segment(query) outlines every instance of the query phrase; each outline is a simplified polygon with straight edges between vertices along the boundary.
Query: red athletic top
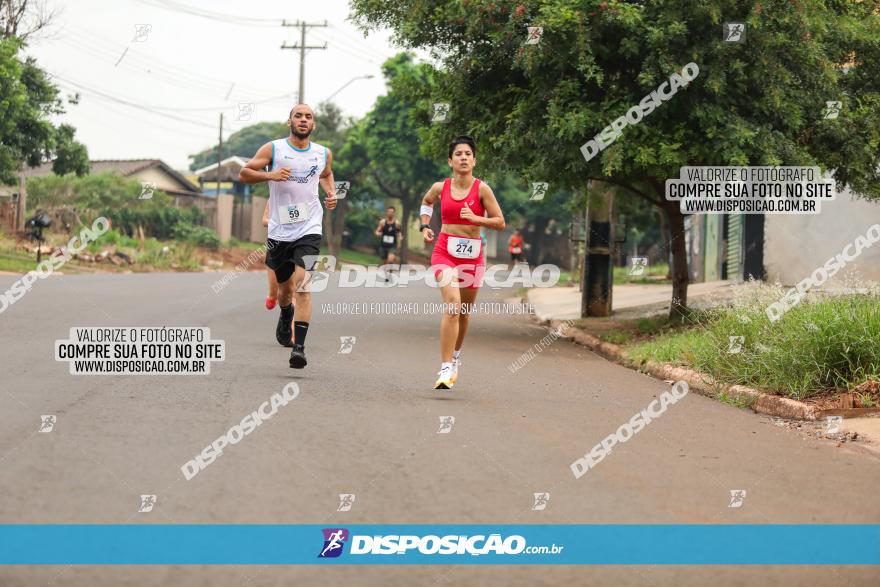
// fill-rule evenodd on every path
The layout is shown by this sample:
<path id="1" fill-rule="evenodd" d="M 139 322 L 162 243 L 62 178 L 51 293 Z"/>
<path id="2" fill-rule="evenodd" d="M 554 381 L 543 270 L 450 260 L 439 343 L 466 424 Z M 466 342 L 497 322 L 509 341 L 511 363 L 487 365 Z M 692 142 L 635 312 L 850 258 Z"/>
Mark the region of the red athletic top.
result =
<path id="1" fill-rule="evenodd" d="M 511 235 L 509 242 L 509 252 L 513 252 L 514 248 L 517 248 L 521 250 L 523 245 L 523 241 L 522 237 L 519 237 L 515 235 Z"/>
<path id="2" fill-rule="evenodd" d="M 461 211 L 467 201 L 467 203 L 476 216 L 485 216 L 485 210 L 481 202 L 479 195 L 479 190 L 480 180 L 476 178 L 466 197 L 462 200 L 457 200 L 452 197 L 451 188 L 451 179 L 447 178 L 444 183 L 441 193 L 441 218 L 443 224 L 478 225 L 465 219 L 460 216 Z"/>

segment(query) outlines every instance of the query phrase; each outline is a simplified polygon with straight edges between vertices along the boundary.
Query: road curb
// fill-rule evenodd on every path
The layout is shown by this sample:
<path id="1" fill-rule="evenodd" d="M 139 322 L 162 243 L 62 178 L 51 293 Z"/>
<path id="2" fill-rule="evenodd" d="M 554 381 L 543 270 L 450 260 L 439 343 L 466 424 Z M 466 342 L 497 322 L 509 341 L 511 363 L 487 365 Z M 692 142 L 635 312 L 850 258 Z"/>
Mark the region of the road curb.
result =
<path id="1" fill-rule="evenodd" d="M 817 408 L 796 400 L 764 393 L 746 386 L 720 384 L 709 375 L 684 367 L 650 361 L 640 363 L 630 358 L 619 345 L 606 342 L 575 327 L 568 327 L 564 335 L 578 344 L 584 346 L 610 360 L 664 380 L 685 380 L 691 390 L 714 399 L 720 399 L 721 395 L 743 402 L 755 412 L 787 419 L 795 419 L 813 421 L 821 418 Z M 558 320 L 541 321 L 555 329 L 566 326 L 566 322 Z"/>

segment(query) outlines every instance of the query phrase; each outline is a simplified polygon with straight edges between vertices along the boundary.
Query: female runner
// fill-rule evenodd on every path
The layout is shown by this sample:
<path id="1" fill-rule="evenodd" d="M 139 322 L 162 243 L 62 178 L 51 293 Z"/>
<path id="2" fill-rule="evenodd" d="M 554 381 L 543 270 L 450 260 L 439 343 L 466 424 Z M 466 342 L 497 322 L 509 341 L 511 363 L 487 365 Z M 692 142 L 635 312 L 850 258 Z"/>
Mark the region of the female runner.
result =
<path id="1" fill-rule="evenodd" d="M 485 259 L 480 232 L 481 227 L 503 231 L 505 223 L 501 209 L 490 187 L 474 177 L 476 146 L 473 138 L 462 134 L 451 142 L 448 151 L 448 162 L 454 176 L 433 184 L 424 197 L 420 211 L 421 221 L 420 229 L 426 243 L 433 242 L 435 235 L 428 225 L 436 202 L 440 200 L 442 226 L 433 249 L 431 261 L 435 276 L 440 286 L 443 302 L 448 310 L 442 313 L 440 335 L 441 366 L 434 389 L 451 389 L 456 382 L 461 363 L 460 355 L 474 303 L 485 272 Z"/>

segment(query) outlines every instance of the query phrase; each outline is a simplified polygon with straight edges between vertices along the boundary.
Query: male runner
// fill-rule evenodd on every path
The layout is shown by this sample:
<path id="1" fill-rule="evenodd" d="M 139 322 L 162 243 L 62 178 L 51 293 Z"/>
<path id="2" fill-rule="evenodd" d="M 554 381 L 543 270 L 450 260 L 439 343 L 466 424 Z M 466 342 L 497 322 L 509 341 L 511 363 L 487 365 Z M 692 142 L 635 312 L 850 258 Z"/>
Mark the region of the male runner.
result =
<path id="1" fill-rule="evenodd" d="M 329 211 L 337 205 L 330 149 L 310 141 L 310 136 L 315 127 L 314 111 L 307 105 L 299 104 L 291 110 L 287 123 L 291 134 L 285 139 L 280 139 L 264 144 L 240 172 L 239 181 L 252 184 L 267 181 L 269 186 L 269 219 L 266 263 L 275 273 L 279 286 L 278 302 L 280 307 L 280 314 L 276 330 L 276 338 L 280 345 L 292 347 L 289 362 L 291 368 L 304 368 L 307 363 L 304 351 L 304 345 L 309 326 L 311 307 L 310 292 L 301 291 L 307 270 L 311 272 L 314 266 L 305 267 L 304 255 L 319 256 L 322 233 L 323 210 L 318 195 L 319 182 L 326 194 L 324 203 Z M 296 300 L 295 313 L 293 304 L 294 296 Z M 270 171 L 261 171 L 268 166 Z"/>
<path id="2" fill-rule="evenodd" d="M 399 248 L 398 236 L 402 230 L 399 223 L 395 217 L 395 208 L 392 206 L 387 208 L 386 216 L 380 220 L 375 233 L 376 237 L 381 237 L 380 250 L 380 255 L 383 261 L 387 264 L 394 264 L 396 260 L 396 253 Z"/>

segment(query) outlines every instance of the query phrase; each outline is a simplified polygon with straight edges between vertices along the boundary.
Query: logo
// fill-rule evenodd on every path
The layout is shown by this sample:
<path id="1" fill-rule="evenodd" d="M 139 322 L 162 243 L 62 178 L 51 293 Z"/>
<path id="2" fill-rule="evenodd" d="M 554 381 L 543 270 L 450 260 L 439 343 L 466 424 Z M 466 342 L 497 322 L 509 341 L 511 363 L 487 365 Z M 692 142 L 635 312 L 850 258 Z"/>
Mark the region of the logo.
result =
<path id="1" fill-rule="evenodd" d="M 549 186 L 549 182 L 533 182 L 532 185 L 532 194 L 529 199 L 532 201 L 539 201 L 543 200 L 545 196 Z"/>
<path id="2" fill-rule="evenodd" d="M 309 170 L 306 175 L 294 175 L 293 173 L 289 176 L 288 181 L 292 181 L 294 182 L 303 184 L 308 182 L 310 178 L 316 174 L 318 165 L 313 165 Z"/>
<path id="3" fill-rule="evenodd" d="M 41 415 L 41 425 L 37 432 L 43 433 L 47 433 L 52 431 L 57 419 L 55 415 Z"/>
<path id="4" fill-rule="evenodd" d="M 446 434 L 450 433 L 454 424 L 455 420 L 455 416 L 439 416 L 440 424 L 437 434 Z"/>
<path id="5" fill-rule="evenodd" d="M 152 511 L 154 506 L 157 501 L 157 495 L 141 495 L 141 504 L 138 511 L 140 513 L 148 513 Z"/>
<path id="6" fill-rule="evenodd" d="M 432 117 L 431 122 L 448 122 L 450 107 L 450 103 L 433 103 L 433 113 Z"/>
<path id="7" fill-rule="evenodd" d="M 342 199 L 346 198 L 350 187 L 350 182 L 346 181 L 337 181 L 334 183 L 335 191 L 335 195 L 337 199 Z"/>
<path id="8" fill-rule="evenodd" d="M 297 290 L 299 292 L 319 292 L 324 291 L 329 283 L 329 272 L 334 271 L 336 266 L 336 257 L 328 255 L 303 255 L 304 266 L 313 268 L 305 274 L 306 276 L 301 285 Z M 325 270 L 321 271 L 315 270 L 320 266 Z"/>
<path id="9" fill-rule="evenodd" d="M 746 36 L 746 24 L 739 22 L 730 22 L 728 23 L 724 23 L 723 28 L 723 41 L 729 43 L 744 43 Z"/>
<path id="10" fill-rule="evenodd" d="M 543 32 L 543 27 L 533 27 L 529 26 L 531 27 L 527 27 L 527 39 L 525 44 L 530 45 L 534 45 L 539 43 L 541 39 Z"/>
<path id="11" fill-rule="evenodd" d="M 746 496 L 746 490 L 730 490 L 730 501 L 728 507 L 731 508 L 737 508 L 741 507 L 743 503 Z"/>
<path id="12" fill-rule="evenodd" d="M 237 103 L 237 111 L 235 115 L 235 121 L 250 121 L 255 112 L 255 103 Z"/>
<path id="13" fill-rule="evenodd" d="M 826 416 L 826 428 L 825 430 L 826 434 L 836 434 L 840 432 L 840 427 L 842 423 L 843 417 L 841 416 Z"/>
<path id="14" fill-rule="evenodd" d="M 135 35 L 132 42 L 143 42 L 147 41 L 149 35 L 153 27 L 149 24 L 135 24 Z"/>
<path id="15" fill-rule="evenodd" d="M 147 181 L 141 181 L 141 194 L 139 199 L 152 199 L 154 190 L 158 189 L 157 188 L 157 184 L 153 182 Z"/>
<path id="16" fill-rule="evenodd" d="M 728 351 L 729 354 L 738 354 L 742 351 L 745 337 L 741 335 L 739 336 L 729 336 L 729 340 Z"/>
<path id="17" fill-rule="evenodd" d="M 337 510 L 339 512 L 345 512 L 350 511 L 356 498 L 355 494 L 339 494 L 340 503 Z"/>
<path id="18" fill-rule="evenodd" d="M 629 276 L 638 276 L 643 275 L 648 263 L 648 259 L 645 257 L 632 257 L 631 259 L 632 265 L 629 271 Z"/>
<path id="19" fill-rule="evenodd" d="M 826 101 L 826 106 L 825 111 L 823 117 L 825 119 L 837 119 L 841 111 L 842 107 L 842 101 Z"/>
<path id="20" fill-rule="evenodd" d="M 535 511 L 545 510 L 550 498 L 550 494 L 545 492 L 546 493 L 534 493 L 534 503 L 531 509 Z"/>
<path id="21" fill-rule="evenodd" d="M 344 336 L 340 338 L 340 348 L 337 354 L 349 354 L 352 352 L 354 344 L 356 343 L 356 337 L 352 336 Z"/>
<path id="22" fill-rule="evenodd" d="M 334 558 L 338 557 L 342 554 L 344 545 L 349 536 L 349 531 L 344 528 L 326 528 L 322 530 L 324 538 L 323 547 L 317 558 Z"/>

